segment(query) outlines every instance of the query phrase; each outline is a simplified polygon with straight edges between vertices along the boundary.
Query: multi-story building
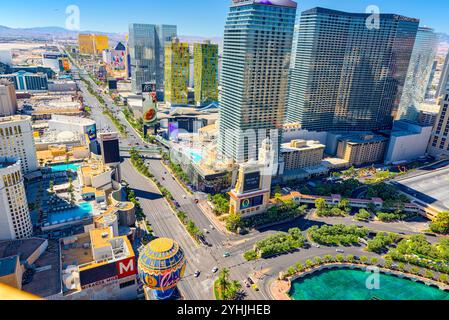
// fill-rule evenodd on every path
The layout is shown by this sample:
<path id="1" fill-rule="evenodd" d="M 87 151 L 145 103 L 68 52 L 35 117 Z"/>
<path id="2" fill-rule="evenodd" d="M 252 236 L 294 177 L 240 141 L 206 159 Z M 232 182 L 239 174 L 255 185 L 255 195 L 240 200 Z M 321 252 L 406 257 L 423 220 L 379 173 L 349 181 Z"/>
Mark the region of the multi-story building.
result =
<path id="1" fill-rule="evenodd" d="M 63 263 L 61 276 L 63 285 L 61 293 L 47 298 L 51 300 L 102 300 L 106 299 L 121 300 L 137 300 L 137 265 L 133 247 L 127 237 L 116 234 L 113 227 L 106 227 L 91 230 L 83 234 L 68 238 L 62 239 L 61 244 L 62 263 Z"/>
<path id="2" fill-rule="evenodd" d="M 180 42 L 176 37 L 171 43 L 166 44 L 165 49 L 165 102 L 171 105 L 184 105 L 188 104 L 188 93 L 189 71 L 190 55 L 189 48 L 189 44 Z"/>
<path id="3" fill-rule="evenodd" d="M 429 154 L 435 157 L 449 157 L 449 114 L 448 110 L 449 106 L 449 88 L 445 94 L 441 102 L 441 108 L 434 127 L 428 150 Z"/>
<path id="4" fill-rule="evenodd" d="M 109 49 L 109 40 L 107 35 L 89 34 L 79 34 L 78 38 L 79 50 L 81 54 L 85 54 L 98 55 L 102 54 L 103 50 Z"/>
<path id="5" fill-rule="evenodd" d="M 393 120 L 396 116 L 420 20 L 392 14 L 379 14 L 379 27 L 368 25 L 369 14 L 349 13 L 322 8 L 313 8 L 302 13 L 299 30 L 296 34 L 296 56 L 292 60 L 290 78 L 287 122 L 299 122 L 303 129 L 317 131 L 366 131 L 391 128 Z"/>
<path id="6" fill-rule="evenodd" d="M 2 156 L 0 159 L 0 240 L 8 240 L 23 239 L 31 237 L 33 233 L 33 228 L 29 212 L 21 167 L 20 158 Z"/>
<path id="7" fill-rule="evenodd" d="M 165 75 L 165 45 L 172 42 L 177 36 L 177 25 L 158 25 L 154 28 L 156 28 L 156 36 L 157 34 L 156 41 L 156 89 L 159 91 L 164 90 Z"/>
<path id="8" fill-rule="evenodd" d="M 150 24 L 129 24 L 129 40 L 128 44 L 131 66 L 132 91 L 138 93 L 142 93 L 142 84 L 149 82 L 155 82 L 158 90 L 162 90 L 164 88 L 165 52 L 165 44 L 172 41 L 176 36 L 178 27 L 170 25 L 160 25 L 158 26 Z"/>
<path id="9" fill-rule="evenodd" d="M 407 119 L 413 121 L 417 120 L 420 109 L 420 104 L 424 102 L 429 84 L 436 55 L 437 52 L 438 42 L 437 36 L 432 28 L 424 27 L 420 27 L 417 32 L 416 39 L 409 66 L 406 80 L 399 108 L 398 119 Z"/>
<path id="10" fill-rule="evenodd" d="M 8 116 L 16 114 L 18 106 L 16 96 L 16 91 L 14 85 L 9 81 L 5 79 L 0 79 L 0 116 Z"/>
<path id="11" fill-rule="evenodd" d="M 370 135 L 356 135 L 352 136 L 346 136 L 339 139 L 337 151 L 337 157 L 348 161 L 350 165 L 354 165 L 359 166 L 368 163 L 375 163 L 383 161 L 388 140 L 388 139 L 382 136 Z"/>
<path id="12" fill-rule="evenodd" d="M 444 95 L 445 95 L 447 89 L 449 89 L 449 51 L 446 57 L 441 76 L 439 84 L 437 89 L 436 96 L 436 97 L 440 97 Z"/>
<path id="13" fill-rule="evenodd" d="M 121 70 L 119 71 L 125 70 L 127 57 L 126 56 L 126 47 L 120 42 L 118 42 L 114 48 L 114 49 L 110 50 L 108 49 L 103 51 L 103 61 L 107 66 L 109 70 Z"/>
<path id="14" fill-rule="evenodd" d="M 36 171 L 38 167 L 36 152 L 36 147 L 34 142 L 31 118 L 27 116 L 11 116 L 0 118 L 0 157 L 18 157 L 21 161 L 22 172 L 25 174 Z"/>
<path id="15" fill-rule="evenodd" d="M 196 105 L 202 105 L 209 102 L 218 101 L 218 45 L 212 44 L 208 40 L 204 43 L 199 44 L 194 44 L 194 76 L 195 98 Z"/>
<path id="16" fill-rule="evenodd" d="M 324 154 L 325 145 L 322 144 L 316 141 L 294 140 L 289 143 L 282 144 L 281 152 L 284 160 L 284 171 L 289 171 L 320 166 L 323 158 Z"/>
<path id="17" fill-rule="evenodd" d="M 3 78 L 9 79 L 10 81 L 14 83 L 15 89 L 18 91 L 41 92 L 48 90 L 48 79 L 47 74 L 41 73 L 30 73 L 23 71 L 18 71 L 17 73 L 5 75 L 0 75 L 0 79 Z"/>
<path id="18" fill-rule="evenodd" d="M 284 119 L 288 85 L 288 76 L 297 6 L 296 2 L 289 0 L 272 2 L 256 0 L 250 1 L 233 0 L 227 19 L 225 28 L 221 78 L 222 92 L 220 104 L 219 153 L 224 157 L 238 163 L 245 162 L 252 158 L 257 159 L 261 142 L 272 132 L 271 143 L 278 143 L 271 151 L 276 153 L 275 159 L 278 159 Z M 257 131 L 264 133 L 257 136 Z"/>
<path id="19" fill-rule="evenodd" d="M 131 62 L 131 69 L 132 91 L 136 93 L 142 93 L 142 84 L 156 81 L 156 31 L 154 25 L 144 24 L 130 24 L 129 27 L 129 43 L 128 43 Z"/>

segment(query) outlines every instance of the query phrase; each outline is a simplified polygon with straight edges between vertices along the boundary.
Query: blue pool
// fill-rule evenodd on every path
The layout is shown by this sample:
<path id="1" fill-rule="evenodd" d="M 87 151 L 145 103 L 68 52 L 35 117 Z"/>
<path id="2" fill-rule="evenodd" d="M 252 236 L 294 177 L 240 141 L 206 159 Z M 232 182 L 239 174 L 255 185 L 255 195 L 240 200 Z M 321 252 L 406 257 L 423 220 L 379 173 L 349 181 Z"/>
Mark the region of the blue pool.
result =
<path id="1" fill-rule="evenodd" d="M 85 202 L 78 205 L 78 207 L 76 208 L 60 212 L 52 213 L 51 212 L 48 216 L 48 222 L 53 225 L 53 224 L 57 224 L 66 222 L 70 222 L 67 220 L 74 219 L 70 221 L 82 220 L 92 215 L 92 210 L 93 212 L 92 205 L 89 203 Z"/>
<path id="2" fill-rule="evenodd" d="M 203 157 L 202 152 L 202 150 L 188 149 L 187 151 L 189 155 L 195 163 L 199 163 L 201 161 Z"/>
<path id="3" fill-rule="evenodd" d="M 80 165 L 81 164 L 76 164 L 70 163 L 72 164 L 64 164 L 52 165 L 51 168 L 51 172 L 54 173 L 63 172 L 68 170 L 72 170 L 76 172 L 79 169 Z"/>

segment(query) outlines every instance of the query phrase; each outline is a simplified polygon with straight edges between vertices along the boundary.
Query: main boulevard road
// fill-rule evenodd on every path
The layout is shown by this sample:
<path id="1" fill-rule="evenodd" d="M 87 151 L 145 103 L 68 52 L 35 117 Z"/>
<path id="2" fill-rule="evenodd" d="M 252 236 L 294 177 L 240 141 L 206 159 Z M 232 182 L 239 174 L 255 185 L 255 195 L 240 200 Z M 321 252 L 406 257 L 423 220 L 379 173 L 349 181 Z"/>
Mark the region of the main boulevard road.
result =
<path id="1" fill-rule="evenodd" d="M 163 165 L 158 154 L 145 160 L 155 178 L 170 191 L 188 217 L 202 230 L 208 229 L 207 240 L 212 246 L 208 247 L 196 243 L 189 235 L 156 186 L 149 180 L 138 173 L 131 164 L 127 153 L 122 153 L 123 161 L 121 165 L 122 176 L 134 191 L 142 206 L 144 213 L 152 227 L 156 236 L 172 238 L 178 242 L 185 252 L 188 264 L 185 278 L 181 281 L 179 288 L 183 296 L 189 300 L 206 300 L 214 298 L 212 288 L 213 282 L 217 275 L 211 273 L 214 267 L 229 268 L 231 279 L 242 281 L 256 271 L 264 275 L 259 281 L 259 293 L 251 289 L 244 288 L 246 299 L 253 300 L 269 299 L 268 287 L 271 280 L 275 278 L 280 272 L 299 261 L 327 254 L 336 254 L 336 249 L 343 249 L 346 254 L 361 255 L 372 255 L 363 251 L 363 246 L 359 247 L 341 248 L 312 247 L 306 250 L 301 250 L 269 259 L 252 262 L 246 262 L 242 254 L 253 247 L 255 242 L 279 231 L 298 226 L 304 233 L 312 224 L 358 224 L 349 218 L 335 219 L 316 219 L 308 217 L 304 218 L 265 230 L 254 231 L 245 236 L 229 236 L 211 228 L 212 223 L 202 212 L 194 201 L 194 197 L 185 192 L 184 188 L 174 179 Z M 86 103 L 92 110 L 91 118 L 97 122 L 99 132 L 117 131 L 110 119 L 102 113 L 102 109 L 96 98 L 90 94 L 82 81 L 77 81 Z M 125 119 L 119 108 L 113 102 L 109 96 L 102 94 L 107 106 L 126 127 L 129 134 L 119 142 L 122 148 L 139 145 L 143 146 L 147 144 L 134 131 Z M 395 224 L 371 223 L 364 225 L 374 230 L 397 232 L 405 234 L 417 234 L 420 224 L 414 225 L 402 223 Z M 98 93 L 100 89 L 88 76 L 84 77 Z M 232 254 L 228 259 L 223 257 L 224 251 Z M 193 274 L 199 270 L 202 274 L 196 279 Z"/>

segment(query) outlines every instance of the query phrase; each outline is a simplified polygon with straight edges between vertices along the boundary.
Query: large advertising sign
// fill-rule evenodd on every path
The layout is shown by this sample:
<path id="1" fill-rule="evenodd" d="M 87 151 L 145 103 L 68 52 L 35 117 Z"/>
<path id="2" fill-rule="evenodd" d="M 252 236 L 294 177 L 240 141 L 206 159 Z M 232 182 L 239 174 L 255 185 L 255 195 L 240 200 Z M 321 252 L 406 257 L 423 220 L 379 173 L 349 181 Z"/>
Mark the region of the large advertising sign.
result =
<path id="1" fill-rule="evenodd" d="M 143 119 L 144 125 L 149 126 L 154 126 L 157 122 L 157 106 L 156 87 L 155 83 L 145 83 L 142 85 L 143 107 Z"/>
<path id="2" fill-rule="evenodd" d="M 245 174 L 244 179 L 244 190 L 245 194 L 247 192 L 258 190 L 260 189 L 260 179 L 261 179 L 259 170 L 258 172 L 254 172 Z"/>
<path id="3" fill-rule="evenodd" d="M 95 141 L 97 138 L 97 131 L 96 126 L 95 124 L 86 128 L 86 133 L 88 137 L 90 142 Z"/>
<path id="4" fill-rule="evenodd" d="M 136 275 L 137 271 L 136 261 L 134 257 L 122 260 L 115 263 L 110 263 L 98 267 L 85 270 L 80 272 L 80 284 L 82 289 L 84 289 L 107 284 L 117 280 L 125 278 L 129 276 Z"/>
<path id="5" fill-rule="evenodd" d="M 243 210 L 259 206 L 263 204 L 263 195 L 259 196 L 258 196 L 251 198 L 245 199 L 241 201 L 241 206 L 240 210 Z"/>

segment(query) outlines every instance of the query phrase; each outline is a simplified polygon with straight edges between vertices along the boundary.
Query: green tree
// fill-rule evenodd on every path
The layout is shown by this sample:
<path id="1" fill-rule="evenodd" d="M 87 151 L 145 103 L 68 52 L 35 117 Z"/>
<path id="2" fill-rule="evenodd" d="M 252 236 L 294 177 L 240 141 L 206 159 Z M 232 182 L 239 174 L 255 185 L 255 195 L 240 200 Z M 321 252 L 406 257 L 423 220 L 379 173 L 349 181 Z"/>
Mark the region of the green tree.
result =
<path id="1" fill-rule="evenodd" d="M 226 227 L 229 231 L 233 232 L 237 232 L 238 228 L 240 228 L 242 225 L 242 219 L 240 214 L 232 213 L 227 218 L 226 223 Z"/>
<path id="2" fill-rule="evenodd" d="M 449 212 L 442 212 L 437 215 L 437 216 L 432 222 L 430 225 L 430 230 L 433 232 L 441 234 L 449 234 Z"/>

